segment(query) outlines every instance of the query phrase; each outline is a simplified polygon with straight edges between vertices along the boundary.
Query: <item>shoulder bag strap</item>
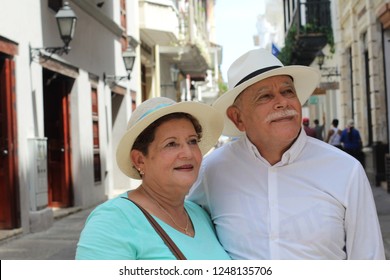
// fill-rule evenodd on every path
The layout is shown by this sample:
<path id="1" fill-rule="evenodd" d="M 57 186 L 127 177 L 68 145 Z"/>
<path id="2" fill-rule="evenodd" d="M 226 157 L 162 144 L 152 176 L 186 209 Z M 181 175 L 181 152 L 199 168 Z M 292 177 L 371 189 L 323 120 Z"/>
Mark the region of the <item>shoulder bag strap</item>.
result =
<path id="1" fill-rule="evenodd" d="M 135 204 L 143 213 L 153 227 L 163 240 L 164 242 L 172 252 L 178 260 L 186 260 L 186 258 L 179 248 L 178 248 L 174 242 L 164 230 L 157 222 L 145 209 L 135 202 L 125 197 L 122 197 L 126 199 L 127 199 Z"/>

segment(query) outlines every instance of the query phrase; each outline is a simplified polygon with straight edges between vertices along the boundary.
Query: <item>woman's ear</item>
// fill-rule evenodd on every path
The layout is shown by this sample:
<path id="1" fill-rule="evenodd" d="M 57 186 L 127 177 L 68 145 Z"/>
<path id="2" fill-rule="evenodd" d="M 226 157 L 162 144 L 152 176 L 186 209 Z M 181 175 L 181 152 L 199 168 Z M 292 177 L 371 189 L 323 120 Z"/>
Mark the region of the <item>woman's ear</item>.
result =
<path id="1" fill-rule="evenodd" d="M 233 105 L 227 108 L 226 113 L 228 117 L 235 125 L 240 131 L 245 131 L 245 127 L 243 122 L 242 121 L 241 116 L 241 112 L 239 108 L 237 106 Z"/>
<path id="2" fill-rule="evenodd" d="M 135 168 L 138 170 L 143 170 L 144 168 L 144 156 L 142 152 L 138 150 L 134 149 L 132 151 L 131 149 L 130 156 L 131 162 L 133 163 Z"/>

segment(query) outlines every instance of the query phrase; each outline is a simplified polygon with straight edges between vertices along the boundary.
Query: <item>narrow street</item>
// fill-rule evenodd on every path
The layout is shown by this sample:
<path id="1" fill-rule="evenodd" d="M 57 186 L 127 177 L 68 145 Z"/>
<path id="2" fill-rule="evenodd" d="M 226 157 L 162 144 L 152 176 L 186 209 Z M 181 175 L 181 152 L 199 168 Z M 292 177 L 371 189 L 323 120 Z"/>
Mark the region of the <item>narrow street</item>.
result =
<path id="1" fill-rule="evenodd" d="M 84 225 L 84 222 L 93 208 L 74 212 L 70 214 L 62 213 L 56 218 L 52 227 L 46 231 L 11 237 L 6 240 L 0 241 L 0 260 L 73 260 L 75 256 L 75 252 L 80 233 Z"/>

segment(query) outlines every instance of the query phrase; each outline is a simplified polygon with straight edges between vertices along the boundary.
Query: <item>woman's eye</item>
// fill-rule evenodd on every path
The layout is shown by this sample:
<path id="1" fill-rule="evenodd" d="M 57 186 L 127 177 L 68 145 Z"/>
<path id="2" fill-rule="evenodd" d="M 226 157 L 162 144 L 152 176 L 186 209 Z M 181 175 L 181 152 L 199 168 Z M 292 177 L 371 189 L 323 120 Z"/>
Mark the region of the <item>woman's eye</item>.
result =
<path id="1" fill-rule="evenodd" d="M 168 147 L 176 147 L 178 144 L 175 142 L 170 142 L 165 146 Z"/>
<path id="2" fill-rule="evenodd" d="M 190 139 L 189 142 L 190 145 L 197 145 L 199 141 L 198 140 L 197 138 L 193 138 L 195 139 Z"/>

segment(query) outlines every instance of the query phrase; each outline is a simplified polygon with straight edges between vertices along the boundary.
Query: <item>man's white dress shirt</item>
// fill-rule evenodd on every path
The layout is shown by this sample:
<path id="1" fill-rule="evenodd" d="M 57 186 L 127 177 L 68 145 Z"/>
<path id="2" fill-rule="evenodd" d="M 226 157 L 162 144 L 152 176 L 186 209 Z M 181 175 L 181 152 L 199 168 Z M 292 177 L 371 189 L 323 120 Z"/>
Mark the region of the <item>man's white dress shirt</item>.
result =
<path id="1" fill-rule="evenodd" d="M 384 248 L 375 205 L 370 184 L 364 170 L 358 161 L 341 150 L 319 140 L 307 136 L 302 130 L 292 147 L 284 153 L 280 162 L 272 166 L 262 157 L 254 145 L 244 136 L 215 150 L 204 159 L 199 178 L 189 194 L 189 199 L 205 207 L 214 222 L 220 242 L 233 259 L 384 259 Z"/>

